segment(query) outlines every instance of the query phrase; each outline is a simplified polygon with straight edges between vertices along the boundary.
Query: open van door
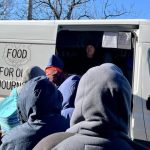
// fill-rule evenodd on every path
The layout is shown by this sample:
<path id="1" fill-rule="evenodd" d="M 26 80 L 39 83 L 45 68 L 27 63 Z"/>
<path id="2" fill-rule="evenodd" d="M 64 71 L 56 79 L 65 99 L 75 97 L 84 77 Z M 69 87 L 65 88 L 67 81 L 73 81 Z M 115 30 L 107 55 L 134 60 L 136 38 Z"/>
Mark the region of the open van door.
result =
<path id="1" fill-rule="evenodd" d="M 149 147 L 150 145 L 150 43 L 143 43 L 142 46 L 142 57 L 141 55 L 142 59 L 142 78 L 141 76 L 142 82 L 142 90 L 141 88 L 142 94 L 141 92 L 142 96 L 142 98 L 141 96 L 143 103 L 143 110 L 144 116 L 143 114 L 145 124 L 144 124 L 145 126 L 146 140 L 149 141 Z"/>
<path id="2" fill-rule="evenodd" d="M 55 54 L 56 37 L 57 33 L 57 25 L 56 25 L 52 22 L 47 22 L 35 21 L 37 22 L 31 21 L 26 22 L 22 21 L 9 21 L 7 22 L 0 22 L 0 76 L 0 97 L 4 97 L 8 95 L 13 88 L 22 84 L 22 77 L 24 70 L 27 66 L 35 65 L 40 67 L 44 70 L 46 66 L 50 55 Z"/>
<path id="3" fill-rule="evenodd" d="M 133 100 L 133 138 L 138 141 L 150 147 L 150 86 L 149 88 L 150 82 L 150 46 L 149 29 L 149 25 L 143 25 L 141 24 L 139 31 L 138 33 L 137 31 L 138 41 L 136 46 L 135 61 L 135 70 L 134 72 L 135 76 L 134 81 Z"/>

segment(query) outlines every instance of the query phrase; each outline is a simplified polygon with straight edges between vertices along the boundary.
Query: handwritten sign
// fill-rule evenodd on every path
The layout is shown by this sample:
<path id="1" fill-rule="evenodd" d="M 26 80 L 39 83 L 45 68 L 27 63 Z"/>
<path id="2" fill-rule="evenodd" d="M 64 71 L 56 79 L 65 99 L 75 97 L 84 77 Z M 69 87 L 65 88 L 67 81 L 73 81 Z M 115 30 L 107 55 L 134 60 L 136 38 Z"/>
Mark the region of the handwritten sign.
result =
<path id="1" fill-rule="evenodd" d="M 0 48 L 1 48 L 0 55 L 0 92 L 1 95 L 6 95 L 10 92 L 7 91 L 11 91 L 14 88 L 22 85 L 22 80 L 23 72 L 26 67 L 26 66 L 31 59 L 31 44 L 27 44 L 9 43 L 1 43 Z"/>
<path id="2" fill-rule="evenodd" d="M 18 81 L 14 81 L 4 80 L 0 80 L 0 89 L 1 89 L 5 90 L 3 89 L 8 90 L 12 90 L 13 88 L 21 86 L 23 83 Z"/>
<path id="3" fill-rule="evenodd" d="M 9 65 L 10 65 L 14 67 L 18 67 L 23 65 L 27 63 L 30 59 L 31 54 L 30 53 L 30 46 L 25 44 L 7 44 L 4 50 L 3 58 L 5 62 Z"/>
<path id="4" fill-rule="evenodd" d="M 0 67 L 0 75 L 12 77 L 22 77 L 23 73 L 23 69 L 17 68 L 12 68 L 4 67 Z"/>
<path id="5" fill-rule="evenodd" d="M 55 54 L 55 46 L 57 45 L 53 44 L 49 45 L 50 44 L 30 43 L 25 44 L 23 43 L 0 43 L 0 96 L 5 96 L 9 95 L 12 89 L 13 88 L 22 85 L 22 81 L 23 73 L 26 68 L 27 67 L 35 65 L 40 67 L 44 70 L 46 66 L 50 56 L 53 54 Z"/>

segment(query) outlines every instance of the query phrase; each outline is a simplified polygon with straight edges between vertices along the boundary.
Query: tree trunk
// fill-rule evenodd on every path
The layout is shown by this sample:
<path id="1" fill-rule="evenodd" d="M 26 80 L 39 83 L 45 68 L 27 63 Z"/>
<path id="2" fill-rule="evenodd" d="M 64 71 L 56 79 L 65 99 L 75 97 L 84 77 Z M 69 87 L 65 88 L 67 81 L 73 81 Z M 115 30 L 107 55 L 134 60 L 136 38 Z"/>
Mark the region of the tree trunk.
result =
<path id="1" fill-rule="evenodd" d="M 27 20 L 32 20 L 32 0 L 28 0 L 28 9 Z"/>

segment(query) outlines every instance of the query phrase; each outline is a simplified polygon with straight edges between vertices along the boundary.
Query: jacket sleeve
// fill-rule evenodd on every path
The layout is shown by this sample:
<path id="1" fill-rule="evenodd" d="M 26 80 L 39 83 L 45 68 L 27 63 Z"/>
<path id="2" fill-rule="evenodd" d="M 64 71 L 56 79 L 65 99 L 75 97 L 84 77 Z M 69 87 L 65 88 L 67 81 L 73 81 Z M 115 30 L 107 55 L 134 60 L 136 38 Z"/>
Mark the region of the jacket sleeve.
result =
<path id="1" fill-rule="evenodd" d="M 2 143 L 1 147 L 0 145 L 0 150 L 15 150 L 15 145 L 12 143 Z"/>

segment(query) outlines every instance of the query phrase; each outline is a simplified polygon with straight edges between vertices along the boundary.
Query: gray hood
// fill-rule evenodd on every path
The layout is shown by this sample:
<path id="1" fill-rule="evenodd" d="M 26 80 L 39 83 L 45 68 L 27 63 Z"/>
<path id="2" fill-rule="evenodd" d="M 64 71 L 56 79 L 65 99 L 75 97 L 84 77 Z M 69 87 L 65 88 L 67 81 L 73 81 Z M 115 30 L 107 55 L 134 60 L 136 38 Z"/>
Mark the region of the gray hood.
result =
<path id="1" fill-rule="evenodd" d="M 67 130 L 68 132 L 85 134 L 88 135 L 108 135 L 109 132 L 123 133 L 124 135 L 128 134 L 129 125 L 129 121 L 131 113 L 131 88 L 129 83 L 125 77 L 120 69 L 114 64 L 107 63 L 100 66 L 94 67 L 90 69 L 84 74 L 79 83 L 79 84 L 75 101 L 75 109 L 72 116 L 71 121 L 71 127 Z"/>
<path id="2" fill-rule="evenodd" d="M 23 81 L 25 83 L 32 79 L 39 76 L 45 76 L 46 75 L 44 71 L 44 69 L 43 71 L 40 67 L 36 66 L 32 66 L 28 67 L 24 70 L 23 75 L 22 83 Z"/>
<path id="3" fill-rule="evenodd" d="M 31 67 L 26 67 L 23 73 L 23 75 L 22 80 L 23 84 L 27 83 L 28 81 L 36 77 L 41 76 L 46 76 L 45 72 L 39 67 L 37 66 L 29 66 Z M 19 94 L 23 86 L 19 86 L 21 87 L 17 87 L 17 93 Z"/>

